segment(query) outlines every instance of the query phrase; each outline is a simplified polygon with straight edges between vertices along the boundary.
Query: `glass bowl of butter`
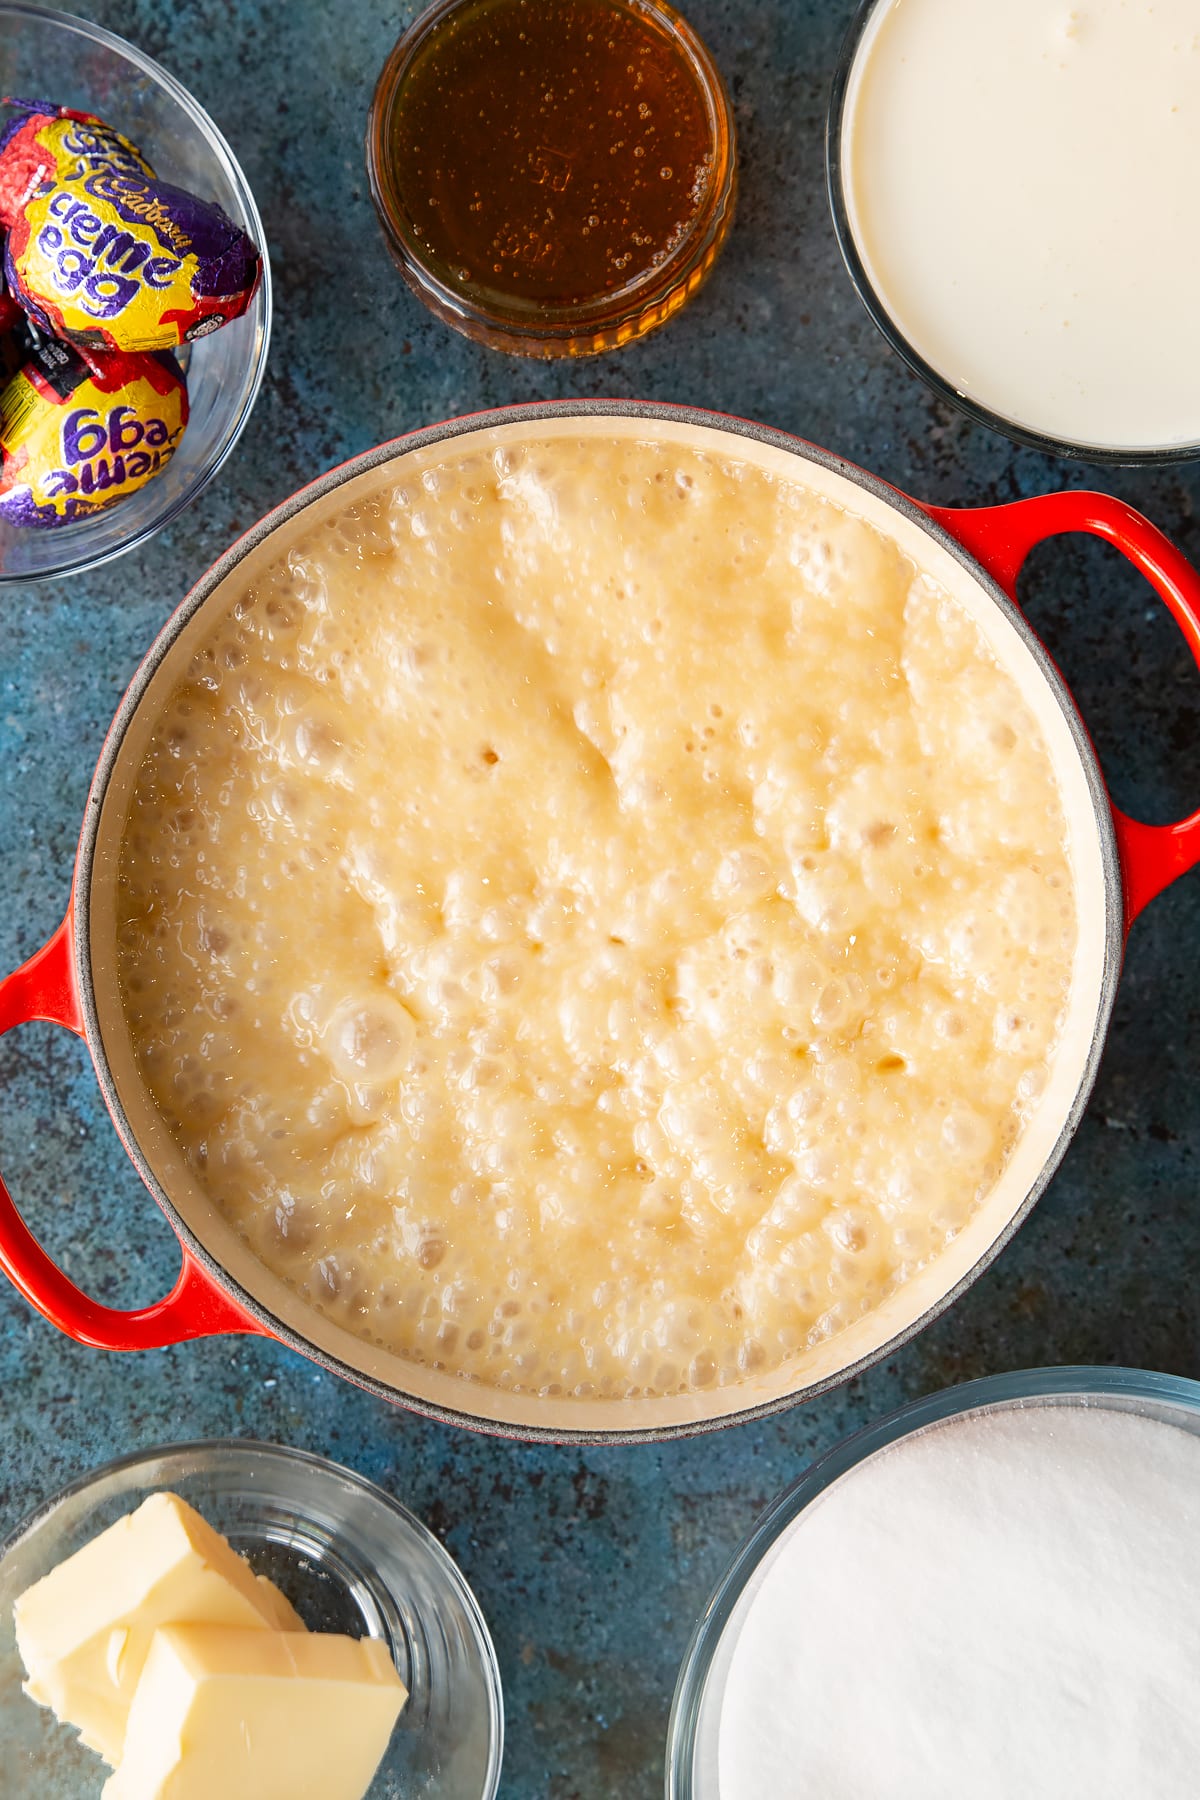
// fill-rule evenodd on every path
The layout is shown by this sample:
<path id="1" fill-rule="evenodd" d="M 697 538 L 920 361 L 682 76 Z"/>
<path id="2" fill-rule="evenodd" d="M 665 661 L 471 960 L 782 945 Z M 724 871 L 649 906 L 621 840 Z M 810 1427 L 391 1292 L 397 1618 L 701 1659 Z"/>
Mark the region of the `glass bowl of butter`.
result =
<path id="1" fill-rule="evenodd" d="M 498 1788 L 504 1730 L 499 1675 L 488 1630 L 471 1590 L 443 1547 L 408 1510 L 350 1470 L 301 1451 L 246 1441 L 213 1441 L 139 1452 L 80 1479 L 26 1520 L 0 1550 L 0 1730 L 5 1800 L 150 1800 L 169 1778 L 185 1791 L 289 1796 L 344 1800 L 492 1800 Z M 242 1738 L 254 1739 L 264 1766 L 245 1764 Z M 189 1771 L 189 1756 L 213 1759 Z"/>

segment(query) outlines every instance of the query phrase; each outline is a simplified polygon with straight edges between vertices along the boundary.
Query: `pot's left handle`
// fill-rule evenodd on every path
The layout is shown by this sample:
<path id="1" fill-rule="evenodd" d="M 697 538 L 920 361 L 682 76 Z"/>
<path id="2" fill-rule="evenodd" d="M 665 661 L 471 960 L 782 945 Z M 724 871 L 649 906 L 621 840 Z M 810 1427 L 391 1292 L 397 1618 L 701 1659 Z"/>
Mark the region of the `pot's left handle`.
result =
<path id="1" fill-rule="evenodd" d="M 1200 575 L 1165 535 L 1139 512 L 1113 496 L 1087 491 L 1067 491 L 979 509 L 923 508 L 990 573 L 1015 602 L 1015 581 L 1027 556 L 1036 544 L 1061 533 L 1086 532 L 1111 542 L 1144 575 L 1171 612 L 1200 667 Z M 1126 929 L 1153 898 L 1200 861 L 1200 809 L 1174 824 L 1153 827 L 1131 818 L 1113 805 L 1112 810 L 1123 877 Z"/>
<path id="2" fill-rule="evenodd" d="M 46 1253 L 26 1225 L 0 1177 L 0 1267 L 35 1309 L 72 1339 L 91 1346 L 122 1351 L 150 1349 L 208 1335 L 259 1329 L 214 1282 L 185 1247 L 180 1275 L 171 1293 L 154 1306 L 126 1311 L 109 1307 L 83 1293 Z M 72 913 L 41 950 L 0 984 L 0 1034 L 29 1020 L 46 1020 L 83 1035 L 83 1023 L 74 971 Z"/>

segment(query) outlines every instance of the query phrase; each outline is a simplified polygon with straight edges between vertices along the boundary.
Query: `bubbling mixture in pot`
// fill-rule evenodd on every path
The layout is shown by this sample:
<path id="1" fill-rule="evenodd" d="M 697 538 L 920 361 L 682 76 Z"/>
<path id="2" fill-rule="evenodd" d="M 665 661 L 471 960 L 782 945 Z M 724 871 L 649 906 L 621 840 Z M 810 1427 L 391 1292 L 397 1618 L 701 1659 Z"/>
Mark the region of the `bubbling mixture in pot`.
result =
<path id="1" fill-rule="evenodd" d="M 1076 926 L 1065 817 L 1036 721 L 964 609 L 872 527 L 797 484 L 689 447 L 580 437 L 497 448 L 445 445 L 441 461 L 316 527 L 216 623 L 166 707 L 141 769 L 122 848 L 118 954 L 127 1016 L 144 1077 L 192 1170 L 265 1265 L 349 1331 L 424 1364 L 531 1394 L 663 1395 L 738 1382 L 838 1333 L 939 1253 L 994 1186 L 1043 1087 L 1068 993 Z"/>

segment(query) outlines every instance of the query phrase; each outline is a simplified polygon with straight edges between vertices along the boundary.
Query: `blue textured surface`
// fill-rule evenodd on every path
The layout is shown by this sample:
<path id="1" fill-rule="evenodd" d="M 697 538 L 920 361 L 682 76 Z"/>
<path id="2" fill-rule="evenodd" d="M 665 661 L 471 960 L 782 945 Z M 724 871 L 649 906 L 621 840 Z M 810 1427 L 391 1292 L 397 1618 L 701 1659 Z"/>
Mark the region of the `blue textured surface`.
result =
<path id="1" fill-rule="evenodd" d="M 667 329 L 619 355 L 576 366 L 526 364 L 478 350 L 425 315 L 388 264 L 367 197 L 360 144 L 373 77 L 413 8 L 319 0 L 109 0 L 86 10 L 163 61 L 214 115 L 244 165 L 264 215 L 277 284 L 277 328 L 265 390 L 238 452 L 200 504 L 144 551 L 74 583 L 0 593 L 0 970 L 15 966 L 49 934 L 65 907 L 81 809 L 104 730 L 128 678 L 165 615 L 232 537 L 299 484 L 345 456 L 421 423 L 525 397 L 609 394 L 691 402 L 768 421 L 837 450 L 923 498 L 947 504 L 1002 500 L 1065 485 L 1107 487 L 1146 511 L 1200 562 L 1200 470 L 1099 472 L 1016 449 L 941 406 L 887 351 L 856 300 L 836 255 L 823 189 L 822 114 L 850 0 L 691 0 L 686 11 L 711 45 L 734 94 L 744 162 L 740 216 L 705 292 Z M 1200 875 L 1161 898 L 1134 930 L 1107 1052 L 1089 1112 L 1053 1186 L 1013 1246 L 947 1317 L 887 1365 L 811 1407 L 685 1444 L 601 1451 L 516 1447 L 434 1427 L 359 1393 L 268 1342 L 227 1339 L 125 1359 L 82 1349 L 59 1337 L 0 1282 L 0 1530 L 70 1478 L 120 1452 L 186 1436 L 249 1434 L 328 1452 L 390 1488 L 441 1534 L 474 1586 L 493 1629 L 507 1695 L 508 1751 L 502 1792 L 521 1800 L 635 1800 L 660 1793 L 667 1707 L 684 1642 L 712 1584 L 765 1500 L 839 1436 L 908 1398 L 980 1373 L 1055 1362 L 1120 1362 L 1200 1376 L 1200 1216 L 1195 1193 L 1200 1114 L 1191 1067 L 1200 1032 Z M 1163 610 L 1114 553 L 1066 539 L 1036 553 L 1022 595 L 1078 695 L 1120 804 L 1152 820 L 1178 816 L 1200 800 L 1200 681 Z M 26 1026 L 0 1043 L 0 1164 L 34 1227 L 77 1279 L 111 1303 L 144 1303 L 166 1290 L 178 1265 L 172 1237 L 127 1164 L 99 1102 L 83 1046 L 50 1026 Z"/>

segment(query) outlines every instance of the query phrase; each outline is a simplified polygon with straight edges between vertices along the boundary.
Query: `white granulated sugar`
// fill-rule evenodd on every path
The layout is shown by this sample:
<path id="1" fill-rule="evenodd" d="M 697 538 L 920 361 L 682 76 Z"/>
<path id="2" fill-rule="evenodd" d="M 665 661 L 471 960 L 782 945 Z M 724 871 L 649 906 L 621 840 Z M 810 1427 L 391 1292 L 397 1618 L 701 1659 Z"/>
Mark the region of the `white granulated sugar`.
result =
<path id="1" fill-rule="evenodd" d="M 732 1656 L 719 1713 L 720 1800 L 1084 1800 L 1193 1800 L 1200 1786 L 1200 1439 L 1176 1427 L 1109 1409 L 1060 1404 L 977 1415 L 932 1428 L 872 1458 L 833 1486 L 790 1527 L 747 1611 Z"/>

